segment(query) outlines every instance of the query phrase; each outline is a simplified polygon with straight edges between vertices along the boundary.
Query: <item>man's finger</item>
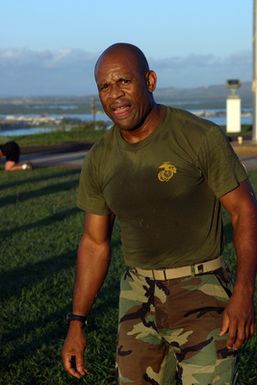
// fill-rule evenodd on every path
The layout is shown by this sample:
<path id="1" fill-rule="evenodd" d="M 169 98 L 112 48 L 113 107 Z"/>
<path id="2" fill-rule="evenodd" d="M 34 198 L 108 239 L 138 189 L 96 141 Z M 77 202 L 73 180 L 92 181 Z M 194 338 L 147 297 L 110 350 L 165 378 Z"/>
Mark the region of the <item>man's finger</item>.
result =
<path id="1" fill-rule="evenodd" d="M 223 336 L 228 332 L 229 326 L 229 318 L 225 312 L 224 311 L 222 323 L 219 335 L 222 336 Z"/>
<path id="2" fill-rule="evenodd" d="M 84 356 L 80 354 L 78 354 L 74 357 L 75 361 L 75 366 L 78 373 L 82 376 L 85 376 L 83 375 L 87 374 L 87 369 L 85 367 L 84 360 Z"/>
<path id="3" fill-rule="evenodd" d="M 74 362 L 73 356 L 68 355 L 64 355 L 66 356 L 63 356 L 63 363 L 64 367 L 67 372 L 68 373 L 73 376 L 79 379 L 80 377 L 80 376 L 76 371 L 74 367 L 73 360 Z"/>
<path id="4" fill-rule="evenodd" d="M 251 325 L 249 324 L 248 323 L 245 327 L 245 340 L 248 340 L 249 339 L 251 335 L 251 330 L 250 332 Z"/>
<path id="5" fill-rule="evenodd" d="M 80 379 L 86 372 L 81 371 L 81 368 L 79 372 L 77 369 L 76 362 L 76 357 L 73 355 L 65 355 L 63 358 L 63 362 L 65 370 L 71 375 L 78 379 Z"/>
<path id="6" fill-rule="evenodd" d="M 234 349 L 236 350 L 240 348 L 245 341 L 246 339 L 246 332 L 245 327 L 247 330 L 247 325 L 242 324 L 238 324 L 238 327 L 236 333 L 236 337 L 235 342 L 233 346 Z"/>
<path id="7" fill-rule="evenodd" d="M 227 344 L 226 345 L 228 349 L 232 349 L 234 347 L 235 341 L 237 337 L 237 327 L 235 322 L 230 322 L 229 329 L 229 336 L 227 340 Z"/>

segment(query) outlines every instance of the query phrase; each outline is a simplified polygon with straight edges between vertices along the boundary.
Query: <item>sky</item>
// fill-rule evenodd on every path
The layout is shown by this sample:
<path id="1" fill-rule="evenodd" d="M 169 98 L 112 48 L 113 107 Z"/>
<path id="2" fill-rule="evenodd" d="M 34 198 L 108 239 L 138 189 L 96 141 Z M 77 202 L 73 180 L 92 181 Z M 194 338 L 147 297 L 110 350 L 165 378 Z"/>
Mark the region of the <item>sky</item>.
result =
<path id="1" fill-rule="evenodd" d="M 252 26 L 253 0 L 132 0 L 125 2 L 114 0 L 7 0 L 0 3 L 1 18 L 0 29 L 0 96 L 65 95 L 87 95 L 96 93 L 93 75 L 94 63 L 101 52 L 111 44 L 121 41 L 137 45 L 145 53 L 151 68 L 158 74 L 158 87 L 175 87 L 184 88 L 224 84 L 228 78 L 238 78 L 242 81 L 250 81 L 252 74 Z"/>

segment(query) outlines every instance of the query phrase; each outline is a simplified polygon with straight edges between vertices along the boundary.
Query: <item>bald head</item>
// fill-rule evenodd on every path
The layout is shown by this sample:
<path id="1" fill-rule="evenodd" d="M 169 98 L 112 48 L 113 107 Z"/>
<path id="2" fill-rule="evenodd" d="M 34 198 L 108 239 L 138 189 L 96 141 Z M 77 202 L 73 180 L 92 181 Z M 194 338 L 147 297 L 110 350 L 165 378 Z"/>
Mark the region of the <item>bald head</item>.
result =
<path id="1" fill-rule="evenodd" d="M 105 50 L 103 52 L 98 59 L 95 66 L 95 77 L 99 66 L 107 57 L 121 55 L 129 60 L 135 65 L 136 65 L 138 72 L 145 74 L 148 70 L 149 72 L 149 66 L 146 58 L 142 51 L 137 47 L 131 44 L 127 43 L 117 43 L 110 46 Z"/>
<path id="2" fill-rule="evenodd" d="M 97 85 L 99 97 L 105 112 L 118 127 L 123 131 L 133 131 L 145 125 L 148 116 L 155 107 L 155 103 L 153 95 L 156 85 L 157 78 L 155 72 L 149 69 L 148 63 L 142 51 L 137 47 L 131 44 L 125 43 L 117 43 L 107 48 L 100 56 L 95 66 L 95 78 Z"/>

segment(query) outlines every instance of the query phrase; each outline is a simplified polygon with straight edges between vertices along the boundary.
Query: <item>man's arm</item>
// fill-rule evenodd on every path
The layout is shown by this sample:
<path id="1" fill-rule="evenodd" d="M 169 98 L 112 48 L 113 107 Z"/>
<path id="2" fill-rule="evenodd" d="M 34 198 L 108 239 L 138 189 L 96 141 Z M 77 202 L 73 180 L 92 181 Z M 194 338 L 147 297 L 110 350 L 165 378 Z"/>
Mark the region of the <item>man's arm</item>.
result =
<path id="1" fill-rule="evenodd" d="M 233 239 L 237 257 L 237 266 L 236 279 L 232 296 L 229 303 L 224 312 L 222 325 L 220 335 L 225 335 L 227 331 L 229 335 L 227 342 L 227 348 L 237 349 L 254 334 L 254 312 L 253 299 L 257 266 L 257 207 L 255 198 L 249 181 L 243 181 L 239 187 L 220 198 L 221 203 L 230 215 L 233 228 Z"/>
<path id="2" fill-rule="evenodd" d="M 13 161 L 9 160 L 5 162 L 5 167 L 4 165 L 5 171 L 16 171 L 27 170 L 32 168 L 32 164 L 30 162 L 24 163 L 16 163 Z"/>
<path id="3" fill-rule="evenodd" d="M 87 315 L 91 308 L 96 295 L 101 287 L 107 273 L 110 260 L 110 239 L 114 216 L 103 216 L 91 214 L 85 214 L 84 230 L 78 250 L 77 257 L 76 274 L 73 292 L 73 304 L 72 313 L 80 315 Z M 65 369 L 67 372 L 77 378 L 79 378 L 87 373 L 84 363 L 84 352 L 86 345 L 86 336 L 84 332 L 84 325 L 79 321 L 75 320 L 70 322 L 69 328 L 62 351 L 62 357 Z"/>

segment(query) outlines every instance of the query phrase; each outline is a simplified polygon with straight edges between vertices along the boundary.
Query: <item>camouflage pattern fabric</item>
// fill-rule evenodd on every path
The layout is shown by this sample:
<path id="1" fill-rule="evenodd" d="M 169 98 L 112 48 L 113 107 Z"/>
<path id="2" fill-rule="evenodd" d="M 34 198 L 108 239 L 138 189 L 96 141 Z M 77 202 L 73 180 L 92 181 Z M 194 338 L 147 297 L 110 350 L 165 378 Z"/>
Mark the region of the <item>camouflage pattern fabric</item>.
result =
<path id="1" fill-rule="evenodd" d="M 220 337 L 219 332 L 222 318 L 222 314 L 231 294 L 231 283 L 227 272 L 221 268 L 212 273 L 163 281 L 143 277 L 137 274 L 135 269 L 128 269 L 124 274 L 121 280 L 121 285 L 119 315 L 119 327 L 117 351 L 117 373 L 119 385 L 173 385 L 177 384 L 190 385 L 236 385 L 237 353 L 227 349 L 225 345 L 227 337 Z"/>

